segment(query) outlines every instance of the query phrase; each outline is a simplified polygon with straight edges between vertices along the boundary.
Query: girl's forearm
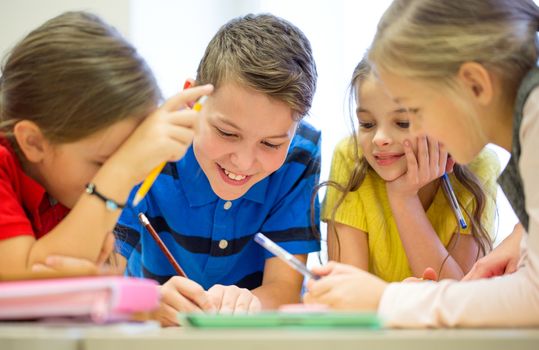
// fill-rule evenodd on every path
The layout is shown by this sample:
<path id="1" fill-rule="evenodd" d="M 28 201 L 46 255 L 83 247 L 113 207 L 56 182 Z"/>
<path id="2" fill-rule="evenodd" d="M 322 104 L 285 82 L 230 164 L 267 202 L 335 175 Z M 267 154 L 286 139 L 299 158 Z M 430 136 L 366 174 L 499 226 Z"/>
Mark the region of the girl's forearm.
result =
<path id="1" fill-rule="evenodd" d="M 429 267 L 439 270 L 443 263 L 443 271 L 440 272 L 440 279 L 445 278 L 460 279 L 464 276 L 464 272 L 454 258 L 450 255 L 445 247 L 440 240 L 427 217 L 420 200 L 418 196 L 404 198 L 390 198 L 390 203 L 404 249 L 414 276 L 421 277 L 424 270 Z"/>
<path id="2" fill-rule="evenodd" d="M 103 200 L 94 195 L 83 192 L 75 205 L 67 216 L 52 230 L 32 245 L 27 255 L 26 265 L 29 270 L 35 263 L 42 262 L 50 255 L 60 255 L 96 261 L 99 255 L 107 233 L 112 231 L 121 213 L 121 209 L 111 210 L 107 209 Z M 129 177 L 130 175 L 121 171 L 116 171 L 113 167 L 105 164 L 92 180 L 99 192 L 120 203 L 125 203 L 132 187 L 132 181 Z"/>

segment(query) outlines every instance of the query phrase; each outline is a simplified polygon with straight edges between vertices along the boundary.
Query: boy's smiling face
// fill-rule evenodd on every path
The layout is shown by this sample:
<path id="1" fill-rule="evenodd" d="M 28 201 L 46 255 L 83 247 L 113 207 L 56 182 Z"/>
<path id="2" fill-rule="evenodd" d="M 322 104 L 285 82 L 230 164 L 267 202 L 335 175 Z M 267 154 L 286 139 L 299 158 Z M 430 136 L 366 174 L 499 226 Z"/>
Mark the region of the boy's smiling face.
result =
<path id="1" fill-rule="evenodd" d="M 193 143 L 194 151 L 196 158 L 207 177 L 214 192 L 221 198 L 225 200 L 233 200 L 242 196 L 255 184 L 271 174 L 283 165 L 292 139 L 296 131 L 297 123 L 293 118 L 295 113 L 286 103 L 273 99 L 262 93 L 233 83 L 224 83 L 209 97 L 201 111 L 201 119 Z"/>

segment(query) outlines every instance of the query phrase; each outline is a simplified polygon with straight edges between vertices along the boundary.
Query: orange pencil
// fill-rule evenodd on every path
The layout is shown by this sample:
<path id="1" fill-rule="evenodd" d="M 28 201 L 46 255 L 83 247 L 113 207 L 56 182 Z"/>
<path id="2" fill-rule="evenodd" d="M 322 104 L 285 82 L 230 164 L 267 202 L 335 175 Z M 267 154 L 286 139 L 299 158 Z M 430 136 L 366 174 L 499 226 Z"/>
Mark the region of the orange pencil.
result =
<path id="1" fill-rule="evenodd" d="M 165 255 L 170 263 L 174 268 L 177 274 L 182 277 L 188 278 L 186 274 L 172 255 L 148 220 L 144 213 L 139 213 L 138 216 L 139 220 L 152 236 L 157 243 L 159 247 Z"/>

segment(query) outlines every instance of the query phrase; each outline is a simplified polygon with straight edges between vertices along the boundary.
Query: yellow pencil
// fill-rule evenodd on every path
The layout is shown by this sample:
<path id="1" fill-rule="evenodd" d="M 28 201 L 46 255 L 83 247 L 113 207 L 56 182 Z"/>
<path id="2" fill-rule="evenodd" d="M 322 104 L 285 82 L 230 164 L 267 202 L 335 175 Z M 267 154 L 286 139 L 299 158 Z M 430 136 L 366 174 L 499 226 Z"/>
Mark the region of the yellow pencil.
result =
<path id="1" fill-rule="evenodd" d="M 133 201 L 134 206 L 138 205 L 147 193 L 166 164 L 166 162 L 164 162 L 152 170 L 148 176 L 147 176 L 142 184 L 139 188 L 137 192 Z M 195 104 L 193 107 L 193 110 L 200 111 L 202 107 L 202 104 L 206 101 L 207 96 L 202 96 Z"/>

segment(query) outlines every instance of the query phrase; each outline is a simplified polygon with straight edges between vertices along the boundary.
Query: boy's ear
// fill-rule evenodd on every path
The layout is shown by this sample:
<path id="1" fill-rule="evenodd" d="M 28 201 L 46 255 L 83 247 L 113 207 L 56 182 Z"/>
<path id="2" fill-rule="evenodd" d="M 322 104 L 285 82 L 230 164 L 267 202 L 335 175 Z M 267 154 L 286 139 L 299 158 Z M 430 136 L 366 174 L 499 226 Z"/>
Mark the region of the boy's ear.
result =
<path id="1" fill-rule="evenodd" d="M 488 70 L 481 64 L 474 62 L 466 62 L 461 65 L 457 74 L 458 79 L 472 96 L 474 96 L 481 105 L 487 105 L 493 100 L 493 82 L 492 77 Z"/>
<path id="2" fill-rule="evenodd" d="M 50 145 L 38 125 L 33 122 L 27 120 L 23 120 L 16 123 L 14 127 L 13 133 L 20 149 L 28 161 L 35 163 L 41 162 L 45 155 L 46 151 L 50 146 Z"/>

